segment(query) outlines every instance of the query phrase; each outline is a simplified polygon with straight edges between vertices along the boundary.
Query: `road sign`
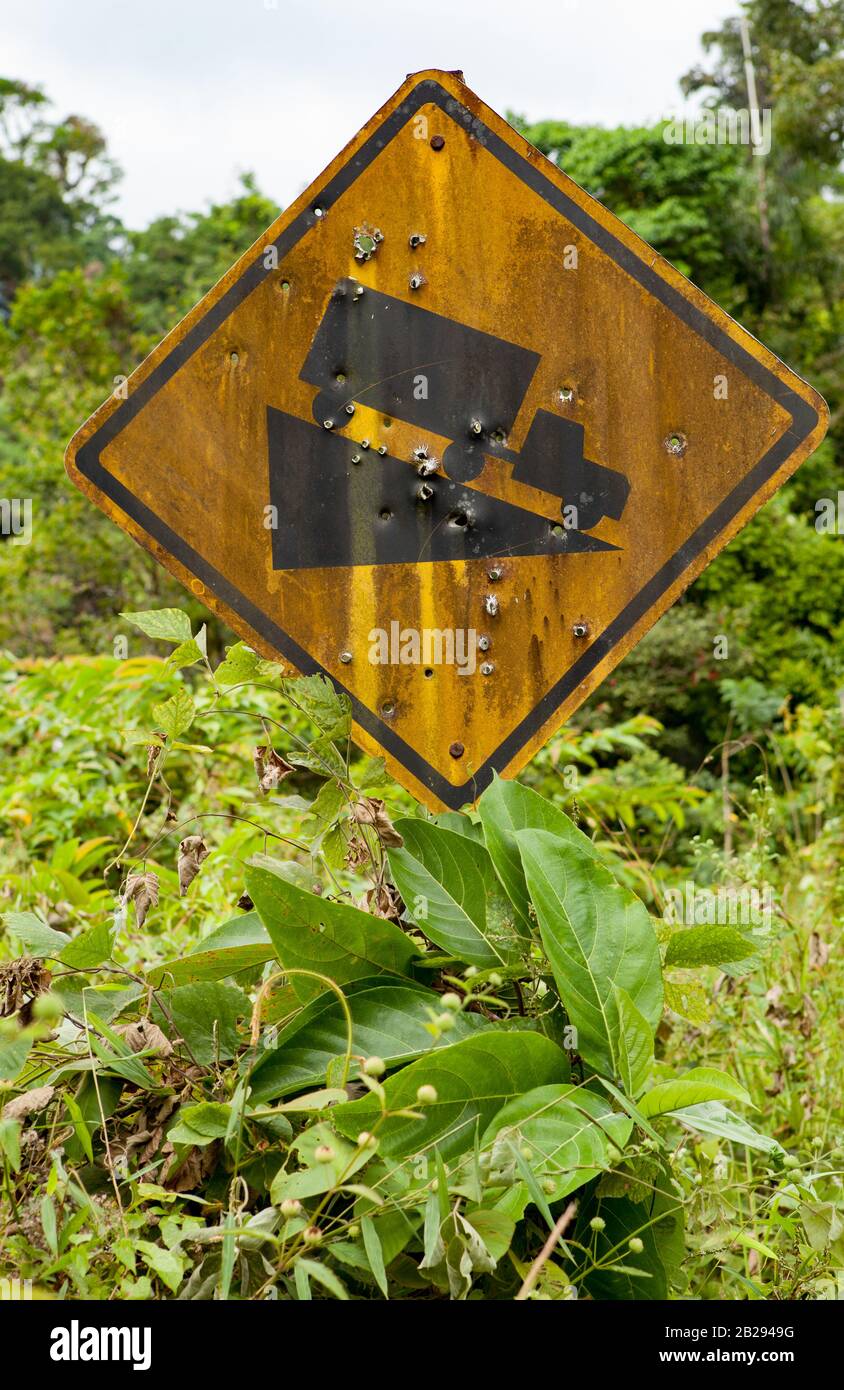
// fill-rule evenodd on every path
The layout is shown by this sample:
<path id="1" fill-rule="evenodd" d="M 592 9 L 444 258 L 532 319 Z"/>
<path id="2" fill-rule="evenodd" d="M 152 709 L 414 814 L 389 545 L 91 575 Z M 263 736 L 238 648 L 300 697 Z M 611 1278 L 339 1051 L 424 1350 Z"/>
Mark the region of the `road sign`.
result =
<path id="1" fill-rule="evenodd" d="M 353 699 L 355 740 L 369 752 L 383 752 L 395 777 L 433 808 L 474 801 L 496 772 L 513 776 L 823 438 L 828 410 L 816 393 L 469 91 L 458 73 L 427 72 L 411 76 L 349 145 L 79 431 L 68 448 L 67 471 L 85 493 L 259 651 L 302 673 L 324 672 Z"/>

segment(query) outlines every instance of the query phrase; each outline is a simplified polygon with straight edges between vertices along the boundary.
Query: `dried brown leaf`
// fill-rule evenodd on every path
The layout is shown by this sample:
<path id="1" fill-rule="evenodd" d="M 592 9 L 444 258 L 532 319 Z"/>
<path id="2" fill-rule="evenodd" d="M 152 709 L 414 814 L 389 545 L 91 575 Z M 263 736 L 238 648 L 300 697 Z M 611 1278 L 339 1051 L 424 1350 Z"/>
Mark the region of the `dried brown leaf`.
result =
<path id="1" fill-rule="evenodd" d="M 262 745 L 254 748 L 253 761 L 260 791 L 265 794 L 274 789 L 287 777 L 296 770 L 282 758 L 271 746 Z"/>
<path id="2" fill-rule="evenodd" d="M 198 873 L 202 862 L 209 856 L 209 851 L 202 837 L 197 835 L 187 837 L 180 842 L 177 865 L 180 889 L 180 896 L 184 896 L 188 888 Z"/>
<path id="3" fill-rule="evenodd" d="M 402 847 L 403 839 L 397 831 L 385 809 L 384 801 L 377 798 L 361 797 L 352 808 L 352 817 L 358 824 L 372 826 L 382 845 L 386 847 Z"/>
<path id="4" fill-rule="evenodd" d="M 2 1109 L 2 1119 L 22 1119 L 34 1112 L 42 1110 L 49 1104 L 55 1093 L 55 1088 L 49 1084 L 28 1090 L 7 1103 Z"/>
<path id="5" fill-rule="evenodd" d="M 152 870 L 140 873 L 128 875 L 124 887 L 122 898 L 124 903 L 134 900 L 137 926 L 143 927 L 149 908 L 157 906 L 159 899 L 159 881 L 157 876 Z"/>

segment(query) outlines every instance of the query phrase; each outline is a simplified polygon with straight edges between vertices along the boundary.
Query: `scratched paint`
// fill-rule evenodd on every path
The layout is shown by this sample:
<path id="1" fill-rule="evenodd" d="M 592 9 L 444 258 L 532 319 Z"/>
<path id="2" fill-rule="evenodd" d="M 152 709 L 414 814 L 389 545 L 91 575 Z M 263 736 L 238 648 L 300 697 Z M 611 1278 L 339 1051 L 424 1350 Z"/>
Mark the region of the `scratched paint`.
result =
<path id="1" fill-rule="evenodd" d="M 369 752 L 383 752 L 395 777 L 433 808 L 473 801 L 494 771 L 512 776 L 596 687 L 709 561 L 822 440 L 828 411 L 818 395 L 482 103 L 454 73 L 413 75 L 335 160 L 129 378 L 127 401 L 108 400 L 68 446 L 67 471 L 82 490 L 259 651 L 300 670 L 323 670 L 354 698 L 356 741 Z M 355 378 L 356 361 L 336 361 L 327 399 L 337 406 L 326 429 L 316 385 L 300 375 L 340 284 L 349 286 L 347 352 L 410 369 L 437 389 L 424 424 L 387 409 L 376 382 Z M 472 676 L 451 665 L 383 665 L 370 662 L 370 633 L 397 622 L 402 630 L 473 630 L 487 645 Z M 268 418 L 308 440 L 308 451 L 280 460 L 276 481 L 279 509 L 292 534 L 325 536 L 312 561 L 279 568 L 265 511 L 271 499 Z M 462 346 L 438 361 L 401 361 L 402 339 L 372 340 L 406 304 L 474 333 L 433 339 Z M 588 506 L 555 452 L 557 439 L 598 467 L 609 482 L 604 514 L 581 529 L 563 525 L 566 504 Z M 400 562 L 327 564 L 329 554 L 367 555 L 389 529 L 423 538 Z M 523 390 L 487 374 L 483 334 L 527 366 Z M 452 554 L 418 509 L 427 505 L 470 519 Z M 527 514 L 543 532 L 515 552 L 506 526 Z M 420 453 L 439 465 L 425 479 L 435 495 L 426 503 L 418 498 Z M 329 456 L 340 461 L 331 488 L 320 482 Z M 372 504 L 392 478 L 389 506 Z M 486 544 L 498 553 L 471 554 L 484 535 Z M 415 316 L 422 338 L 434 319 Z"/>

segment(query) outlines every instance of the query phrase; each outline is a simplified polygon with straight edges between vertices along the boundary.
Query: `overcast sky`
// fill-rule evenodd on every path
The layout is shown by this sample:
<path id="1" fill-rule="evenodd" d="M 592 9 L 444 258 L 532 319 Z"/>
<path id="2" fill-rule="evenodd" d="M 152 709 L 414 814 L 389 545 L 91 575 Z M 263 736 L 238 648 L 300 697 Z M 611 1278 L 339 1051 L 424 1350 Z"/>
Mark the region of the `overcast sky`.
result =
<path id="1" fill-rule="evenodd" d="M 496 110 L 606 124 L 646 122 L 683 109 L 676 79 L 702 57 L 698 36 L 738 10 L 738 0 L 83 0 L 81 0 L 0 0 L 0 74 L 40 84 L 56 104 L 57 114 L 79 113 L 100 124 L 125 175 L 116 211 L 132 226 L 141 226 L 158 214 L 201 207 L 232 195 L 241 170 L 254 170 L 263 191 L 284 205 L 296 196 L 411 72 L 433 67 L 462 70 L 469 85 Z"/>

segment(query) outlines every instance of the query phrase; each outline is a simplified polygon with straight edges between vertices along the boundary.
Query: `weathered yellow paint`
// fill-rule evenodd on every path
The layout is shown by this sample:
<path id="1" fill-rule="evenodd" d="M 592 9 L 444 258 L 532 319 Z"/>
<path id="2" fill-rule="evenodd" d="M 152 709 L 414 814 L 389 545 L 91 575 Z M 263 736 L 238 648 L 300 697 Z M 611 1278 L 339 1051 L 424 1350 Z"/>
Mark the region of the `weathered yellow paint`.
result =
<path id="1" fill-rule="evenodd" d="M 393 710 L 382 722 L 444 779 L 438 791 L 388 749 L 387 764 L 397 779 L 433 808 L 473 797 L 472 776 L 491 759 L 504 775 L 513 775 L 598 685 L 677 596 L 821 441 L 828 415 L 821 398 L 602 206 L 573 183 L 467 89 L 459 74 L 432 72 L 411 76 L 361 132 L 137 369 L 128 381 L 128 403 L 109 398 L 78 432 L 67 451 L 68 473 L 87 495 L 259 651 L 278 660 L 279 651 L 229 601 L 225 584 L 205 585 L 166 543 L 79 468 L 80 451 L 122 407 L 122 427 L 100 452 L 103 467 L 355 697 L 360 711 Z M 628 476 L 631 493 L 620 521 L 602 520 L 593 533 L 620 548 L 600 553 L 502 558 L 495 618 L 482 608 L 490 589 L 488 560 L 274 571 L 267 527 L 267 405 L 310 422 L 314 390 L 298 374 L 337 280 L 350 275 L 365 286 L 408 300 L 408 276 L 420 269 L 426 278 L 413 303 L 542 354 L 507 445 L 518 453 L 538 408 L 581 422 L 589 458 Z M 482 124 L 467 127 L 433 101 L 424 102 L 279 262 L 132 417 L 135 395 L 285 230 L 316 204 L 322 191 L 425 81 L 434 82 Z M 454 667 L 378 666 L 367 660 L 370 630 L 395 620 L 404 628 L 465 628 L 490 636 L 493 675 L 460 676 Z M 559 190 L 717 331 L 709 341 L 657 298 L 581 228 L 502 162 L 491 141 L 526 161 L 544 187 Z M 679 555 L 672 577 L 606 653 L 600 637 L 781 438 L 783 459 L 693 553 Z M 409 462 L 422 441 L 438 459 L 451 441 L 360 405 L 342 433 Z M 512 481 L 510 464 L 491 457 L 470 487 L 557 518 L 561 500 Z M 807 405 L 816 423 L 796 432 L 789 411 L 723 354 L 728 339 Z M 503 754 L 495 753 L 594 643 L 601 658 Z M 364 265 L 353 259 L 353 231 L 364 223 L 381 228 L 385 239 Z M 368 752 L 382 752 L 381 735 L 355 722 L 354 737 Z M 664 442 L 676 431 L 687 441 L 682 457 L 669 454 Z M 715 377 L 727 377 L 728 398 L 716 399 Z M 427 242 L 413 251 L 408 238 L 420 230 Z M 456 741 L 465 747 L 460 759 L 448 752 Z M 585 638 L 572 634 L 578 622 L 589 627 Z"/>

